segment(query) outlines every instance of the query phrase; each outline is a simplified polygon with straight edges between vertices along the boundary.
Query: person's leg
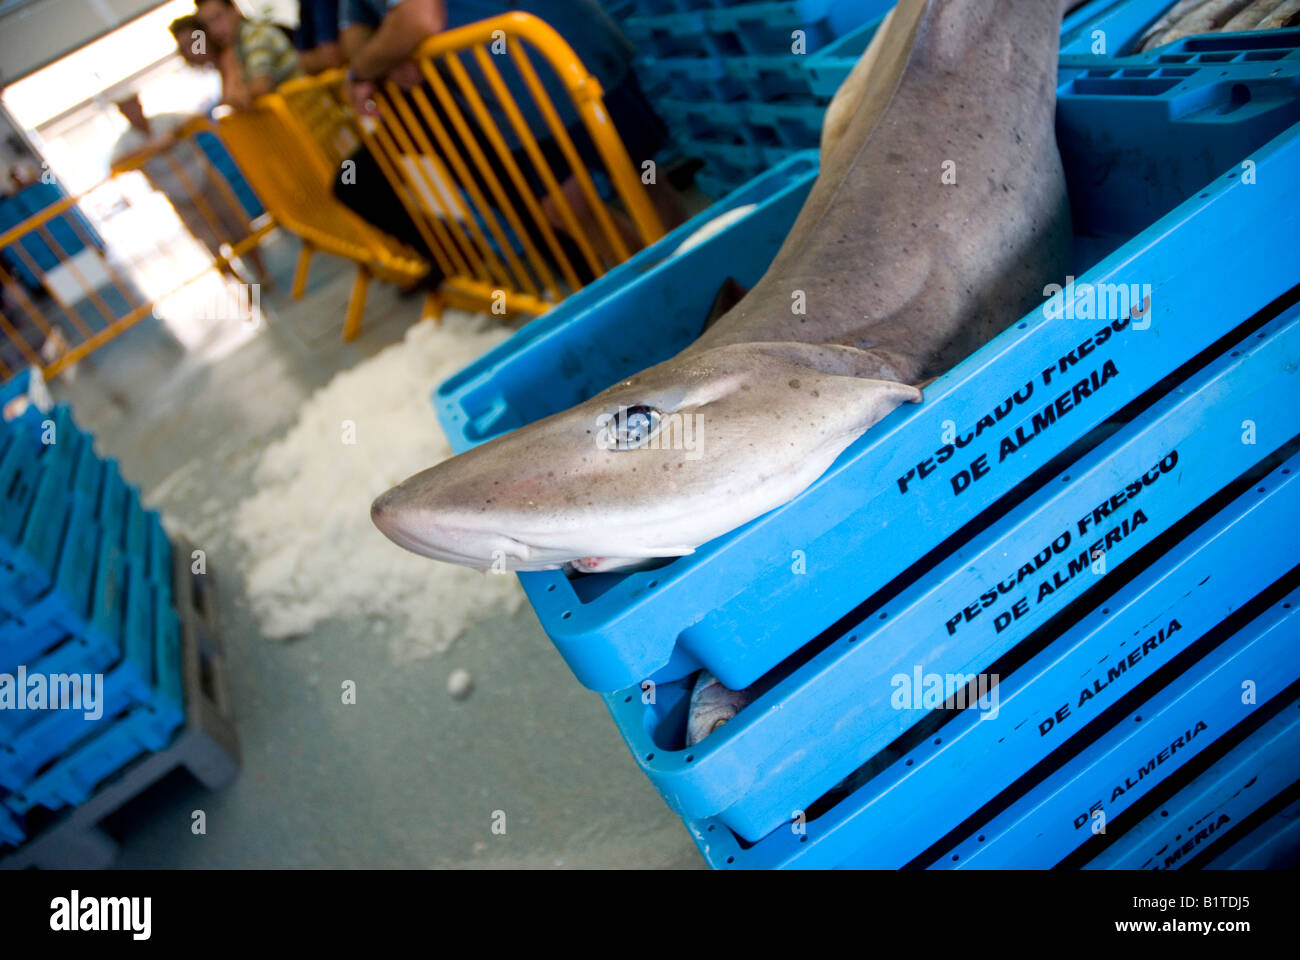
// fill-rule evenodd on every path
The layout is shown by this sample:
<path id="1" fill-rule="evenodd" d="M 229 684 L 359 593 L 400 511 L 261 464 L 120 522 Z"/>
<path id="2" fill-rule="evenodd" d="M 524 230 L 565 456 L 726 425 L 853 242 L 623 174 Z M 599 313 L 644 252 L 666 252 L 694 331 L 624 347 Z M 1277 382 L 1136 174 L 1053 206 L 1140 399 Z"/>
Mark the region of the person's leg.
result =
<path id="1" fill-rule="evenodd" d="M 600 260 L 608 268 L 617 265 L 621 260 L 613 243 L 599 221 L 575 175 L 571 174 L 561 183 L 560 192 L 567 203 L 582 234 L 588 239 Z M 606 206 L 606 211 L 614 227 L 618 232 L 626 249 L 631 253 L 639 251 L 643 246 L 640 235 L 632 221 L 620 210 Z M 542 197 L 541 206 L 549 222 L 554 228 L 567 231 L 568 225 L 560 206 L 549 194 Z"/>
<path id="2" fill-rule="evenodd" d="M 337 200 L 367 222 L 411 247 L 434 264 L 434 259 L 418 229 L 378 163 L 364 145 L 343 163 L 333 185 L 332 192 Z M 431 266 L 432 271 L 437 272 L 437 266 Z"/>

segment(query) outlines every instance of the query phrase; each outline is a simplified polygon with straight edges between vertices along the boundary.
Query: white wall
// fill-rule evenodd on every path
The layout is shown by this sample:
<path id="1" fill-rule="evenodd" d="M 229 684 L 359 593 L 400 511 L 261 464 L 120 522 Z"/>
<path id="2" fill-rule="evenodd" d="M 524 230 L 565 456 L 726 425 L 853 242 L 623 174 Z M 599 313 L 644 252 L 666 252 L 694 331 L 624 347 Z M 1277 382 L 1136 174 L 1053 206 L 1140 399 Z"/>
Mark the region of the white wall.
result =
<path id="1" fill-rule="evenodd" d="M 160 5 L 159 0 L 33 0 L 0 17 L 0 84 L 11 81 L 66 54 L 125 22 Z M 277 20 L 293 24 L 297 22 L 297 0 L 240 0 L 240 5 L 259 12 L 269 7 Z"/>

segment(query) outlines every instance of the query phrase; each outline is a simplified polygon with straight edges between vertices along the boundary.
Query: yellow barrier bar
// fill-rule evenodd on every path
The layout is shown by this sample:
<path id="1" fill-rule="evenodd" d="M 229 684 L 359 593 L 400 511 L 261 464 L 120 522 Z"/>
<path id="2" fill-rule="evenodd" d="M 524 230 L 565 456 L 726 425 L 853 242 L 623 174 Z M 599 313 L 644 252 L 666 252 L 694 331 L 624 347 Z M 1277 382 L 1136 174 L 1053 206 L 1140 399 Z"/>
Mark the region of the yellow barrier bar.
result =
<path id="1" fill-rule="evenodd" d="M 121 263 L 108 255 L 80 218 L 76 205 L 117 178 L 139 169 L 149 179 L 147 165 L 154 159 L 171 171 L 167 181 L 178 183 L 173 203 L 194 208 L 203 218 L 205 228 L 210 228 L 221 246 L 232 258 L 253 249 L 274 227 L 269 217 L 250 218 L 238 203 L 234 190 L 191 138 L 201 132 L 212 132 L 205 120 L 186 124 L 168 146 L 150 150 L 117 166 L 109 179 L 78 196 L 64 198 L 0 234 L 0 248 L 9 250 L 42 286 L 50 300 L 36 303 L 10 274 L 0 268 L 0 280 L 16 309 L 0 323 L 0 335 L 11 341 L 21 356 L 49 377 L 68 367 L 153 312 L 155 302 L 124 275 L 123 269 L 140 267 L 138 255 Z M 207 262 L 195 273 L 152 270 L 154 280 L 163 278 L 170 282 L 166 290 L 155 290 L 157 299 L 170 296 L 212 268 Z M 203 160 L 207 178 L 203 191 L 176 160 L 187 149 Z M 23 244 L 29 238 L 39 239 L 58 260 L 58 272 L 43 269 Z M 50 229 L 60 218 L 85 249 L 74 258 Z M 93 331 L 82 314 L 82 299 L 88 302 L 102 319 L 103 328 Z M 78 302 L 71 305 L 59 286 L 58 273 L 65 273 L 75 287 Z M 152 250 L 144 250 L 144 258 L 168 258 L 171 250 L 155 240 Z M 93 278 L 78 263 L 83 254 L 94 258 L 100 265 Z M 61 355 L 49 356 L 46 344 L 65 347 Z M 230 199 L 234 217 L 222 216 Z M 226 261 L 226 254 L 215 251 L 219 263 Z M 31 340 L 43 337 L 43 343 L 34 346 Z M 116 296 L 106 296 L 110 288 L 116 291 Z"/>
<path id="2" fill-rule="evenodd" d="M 521 45 L 516 44 L 510 52 L 533 97 L 582 192 L 608 241 L 620 260 L 626 260 L 630 255 L 622 237 L 615 226 L 598 194 L 589 174 L 550 99 L 546 94 L 541 82 Z M 593 77 L 590 82 L 596 83 Z"/>
<path id="3" fill-rule="evenodd" d="M 440 77 L 429 62 L 425 61 L 420 66 L 470 158 L 503 211 L 511 208 L 502 188 L 458 107 L 454 102 Z M 514 274 L 515 286 L 524 286 L 529 293 L 536 293 L 536 287 L 515 254 L 491 206 L 483 198 L 475 178 L 466 170 L 458 170 L 462 187 L 471 193 L 480 208 L 479 214 L 483 217 Z M 434 116 L 430 105 L 422 92 L 417 89 L 412 91 L 412 96 L 427 121 L 436 133 L 441 125 Z"/>
<path id="4" fill-rule="evenodd" d="M 45 368 L 45 376 L 49 378 L 66 368 L 74 364 L 94 350 L 113 339 L 145 317 L 152 314 L 153 305 L 142 305 L 129 313 L 104 330 L 72 348 Z"/>
<path id="5" fill-rule="evenodd" d="M 67 196 L 58 200 L 5 231 L 0 233 L 0 248 L 8 247 L 21 237 L 65 212 L 73 206 L 80 197 Z"/>
<path id="6" fill-rule="evenodd" d="M 189 195 L 193 205 L 197 208 L 218 241 L 218 244 L 231 242 L 232 238 L 223 236 L 224 231 L 218 217 L 190 179 L 172 156 L 166 155 L 163 159 Z"/>
<path id="7" fill-rule="evenodd" d="M 493 89 L 493 93 L 506 112 L 523 146 L 563 219 L 566 227 L 593 273 L 598 276 L 603 272 L 600 262 L 575 216 L 539 146 L 494 64 L 479 46 L 476 51 L 481 54 L 479 64 Z M 560 249 L 557 253 L 562 267 L 567 269 L 566 277 L 575 289 L 581 286 L 566 257 Z M 546 229 L 548 238 L 553 237 L 545 213 L 536 213 L 540 225 Z"/>
<path id="8" fill-rule="evenodd" d="M 0 323 L 9 340 L 15 344 L 31 364 L 39 367 L 41 364 L 39 356 L 31 350 L 30 346 L 26 342 L 11 325 L 6 317 L 0 312 Z"/>
<path id="9" fill-rule="evenodd" d="M 89 336 L 90 332 L 79 314 L 68 305 L 53 287 L 45 286 L 47 293 L 68 319 L 85 336 Z M 20 244 L 14 244 L 11 248 L 27 268 L 35 277 L 40 278 L 43 285 L 45 273 Z"/>
<path id="10" fill-rule="evenodd" d="M 516 11 L 441 33 L 426 39 L 413 56 L 423 59 L 492 39 L 495 30 L 526 40 L 542 54 L 568 93 L 604 164 L 611 182 L 646 244 L 652 243 L 663 235 L 664 230 L 619 136 L 603 107 L 599 85 L 581 63 L 571 46 L 548 24 L 533 15 Z"/>
<path id="11" fill-rule="evenodd" d="M 104 318 L 105 322 L 111 324 L 113 320 L 113 313 L 106 303 L 98 294 L 97 289 L 89 284 L 81 270 L 49 231 L 47 226 L 43 224 L 36 230 L 55 253 L 62 264 L 67 266 L 68 270 L 81 286 L 84 293 L 94 304 Z"/>
<path id="12" fill-rule="evenodd" d="M 381 169 L 425 243 L 433 254 L 444 276 L 450 276 L 458 272 L 487 274 L 483 264 L 475 257 L 475 267 L 471 270 L 465 257 L 450 233 L 439 218 L 431 218 L 432 231 L 418 208 L 418 199 L 413 199 L 403 177 L 398 174 L 394 165 L 397 161 L 393 160 L 386 151 L 391 150 L 396 154 L 396 150 L 383 127 L 376 123 L 377 133 L 372 134 L 363 123 L 360 127 L 362 141 Z M 461 236 L 461 242 L 468 243 L 468 239 Z"/>
<path id="13" fill-rule="evenodd" d="M 203 166 L 209 183 L 216 183 L 225 201 L 234 215 L 241 218 L 246 216 L 243 206 L 226 180 L 207 154 L 198 145 L 196 139 L 187 137 L 187 143 L 191 151 Z M 202 132 L 212 133 L 211 129 Z"/>
<path id="14" fill-rule="evenodd" d="M 19 283 L 0 264 L 0 286 L 20 296 L 25 303 L 21 305 L 24 313 L 43 334 L 47 338 L 53 335 L 53 328 L 48 324 L 27 295 L 21 284 Z"/>
<path id="15" fill-rule="evenodd" d="M 454 180 L 417 126 L 412 133 L 421 141 L 418 151 L 402 124 L 393 121 L 394 107 L 383 93 L 377 92 L 376 105 L 383 121 L 377 128 L 377 135 L 386 139 L 390 145 L 392 162 L 397 169 L 401 168 L 401 158 L 410 154 L 417 158 L 417 166 L 423 181 L 432 196 L 439 199 L 440 193 L 418 160 L 428 157 L 434 165 L 436 174 L 454 185 Z M 464 206 L 458 193 L 442 199 L 451 201 L 456 207 L 446 223 L 446 228 L 458 241 L 461 252 L 474 266 L 474 270 L 482 277 L 496 276 L 500 282 L 508 282 L 506 268 L 500 263 L 474 217 Z M 417 221 L 426 219 L 418 208 L 414 214 Z M 434 216 L 430 222 L 443 223 L 443 218 Z M 422 199 L 416 194 L 414 201 L 419 208 Z M 461 230 L 461 223 L 468 224 L 468 230 Z"/>
<path id="16" fill-rule="evenodd" d="M 456 55 L 447 54 L 443 59 L 468 102 L 478 124 L 519 193 L 521 199 L 530 210 L 538 209 L 538 229 L 545 222 L 526 182 L 498 129 Z M 530 232 L 523 226 L 521 219 L 511 203 L 503 201 L 502 211 L 521 243 L 542 284 L 557 299 L 559 292 L 552 275 L 536 248 Z M 482 47 L 474 47 L 475 51 L 482 51 Z"/>
<path id="17" fill-rule="evenodd" d="M 105 255 L 101 254 L 100 259 L 110 276 L 114 287 L 129 306 L 134 306 L 131 288 L 124 280 L 110 258 Z M 68 219 L 72 228 L 86 249 L 97 249 L 94 241 L 81 224 L 77 217 L 73 217 Z"/>
<path id="18" fill-rule="evenodd" d="M 550 233 L 550 228 L 519 168 L 478 93 L 456 55 L 447 54 L 443 59 L 474 113 L 478 123 L 515 186 L 521 199 L 529 210 L 539 230 L 544 232 L 544 237 Z M 558 298 L 559 291 L 549 270 L 536 248 L 529 231 L 524 228 L 516 211 L 507 203 L 504 211 L 525 248 L 531 262 L 551 294 Z M 478 54 L 487 55 L 481 46 L 471 48 Z"/>

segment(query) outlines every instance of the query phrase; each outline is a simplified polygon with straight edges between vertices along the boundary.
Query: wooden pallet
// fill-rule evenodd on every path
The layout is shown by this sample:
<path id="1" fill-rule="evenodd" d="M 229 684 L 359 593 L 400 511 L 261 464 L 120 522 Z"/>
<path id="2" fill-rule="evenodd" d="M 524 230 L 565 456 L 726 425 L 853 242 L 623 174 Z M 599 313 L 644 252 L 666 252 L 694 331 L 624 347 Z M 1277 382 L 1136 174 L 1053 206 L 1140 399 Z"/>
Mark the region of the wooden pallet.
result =
<path id="1" fill-rule="evenodd" d="M 225 657 L 216 622 L 213 574 L 194 575 L 190 571 L 191 544 L 179 536 L 173 540 L 173 574 L 174 600 L 181 622 L 186 721 L 167 749 L 138 758 L 100 785 L 93 796 L 82 805 L 58 814 L 20 847 L 0 858 L 0 868 L 102 868 L 111 865 L 118 851 L 118 843 L 99 826 L 104 819 L 178 767 L 184 767 L 207 788 L 214 789 L 229 783 L 239 771 L 240 751 L 230 702 Z"/>

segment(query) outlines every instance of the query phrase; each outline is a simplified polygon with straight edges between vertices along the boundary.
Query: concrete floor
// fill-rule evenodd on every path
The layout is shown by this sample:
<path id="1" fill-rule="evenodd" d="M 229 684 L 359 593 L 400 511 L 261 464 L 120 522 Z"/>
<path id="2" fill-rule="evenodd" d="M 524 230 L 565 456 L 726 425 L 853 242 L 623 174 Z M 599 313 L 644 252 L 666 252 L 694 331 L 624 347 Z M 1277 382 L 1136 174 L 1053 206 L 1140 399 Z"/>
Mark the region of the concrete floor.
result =
<path id="1" fill-rule="evenodd" d="M 243 770 L 234 785 L 209 793 L 183 773 L 163 782 L 113 817 L 108 826 L 122 841 L 122 867 L 700 867 L 704 865 L 682 825 L 636 767 L 598 697 L 576 683 L 526 604 L 516 616 L 488 612 L 455 644 L 455 654 L 397 666 L 377 644 L 368 618 L 340 618 L 291 643 L 264 639 L 240 589 L 244 549 L 233 538 L 216 536 L 208 553 L 208 573 L 215 575 L 235 713 L 243 749 Z M 131 482 L 181 530 L 227 517 L 250 491 L 259 453 L 293 424 L 301 401 L 337 373 L 399 339 L 419 314 L 420 298 L 401 299 L 391 287 L 372 285 L 363 336 L 345 346 L 339 336 L 353 268 L 323 255 L 314 262 L 308 296 L 296 304 L 286 296 L 297 242 L 277 236 L 265 250 L 279 289 L 261 297 L 269 322 L 245 344 L 216 362 L 201 362 L 150 318 L 51 385 Z M 445 691 L 452 666 L 470 670 L 476 687 L 467 700 L 455 701 Z M 207 814 L 207 835 L 191 834 L 191 813 L 200 808 Z M 340 704 L 340 683 L 356 680 L 357 704 Z M 505 812 L 505 834 L 493 834 L 495 810 Z"/>

